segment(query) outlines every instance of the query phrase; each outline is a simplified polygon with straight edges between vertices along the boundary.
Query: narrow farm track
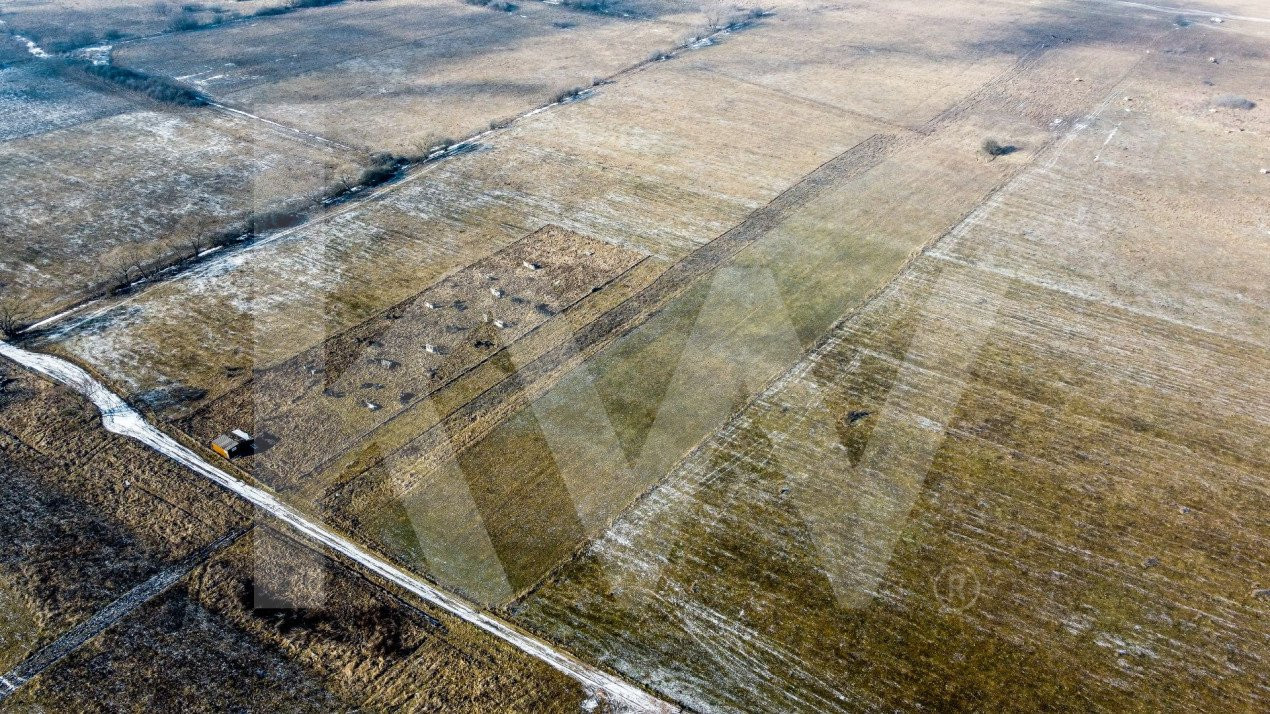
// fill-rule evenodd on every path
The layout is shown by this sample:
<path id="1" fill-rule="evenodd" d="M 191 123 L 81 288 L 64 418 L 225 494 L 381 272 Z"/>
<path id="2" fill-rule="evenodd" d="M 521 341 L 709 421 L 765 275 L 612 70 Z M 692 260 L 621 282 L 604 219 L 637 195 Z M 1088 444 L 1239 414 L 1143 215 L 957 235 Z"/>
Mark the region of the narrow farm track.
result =
<path id="1" fill-rule="evenodd" d="M 149 601 L 160 595 L 200 564 L 235 541 L 245 531 L 239 531 L 227 535 L 205 546 L 178 563 L 166 568 L 132 589 L 78 625 L 65 632 L 56 640 L 37 651 L 0 678 L 0 704 L 23 685 L 60 660 Z"/>
<path id="2" fill-rule="evenodd" d="M 271 129 L 287 136 L 308 142 L 316 142 L 326 147 L 332 147 L 348 151 L 358 151 L 355 148 L 346 144 L 269 119 L 213 101 L 208 103 L 208 106 L 223 112 L 239 116 L 262 123 Z"/>
<path id="3" fill-rule="evenodd" d="M 51 333 L 55 337 L 68 333 L 121 306 L 136 301 L 150 289 L 170 281 L 209 270 L 218 270 L 229 253 L 256 248 L 297 234 L 357 210 L 426 176 L 438 162 L 479 148 L 480 142 L 491 136 L 502 133 L 547 110 L 582 100 L 594 90 L 588 89 L 575 97 L 557 100 L 527 110 L 502 123 L 496 128 L 480 130 L 454 143 L 447 149 L 436 151 L 419 160 L 413 160 L 403 169 L 401 178 L 371 191 L 341 196 L 335 206 L 327 202 L 311 207 L 298 224 L 250 239 L 247 235 L 239 243 L 225 246 L 234 249 L 202 254 L 213 257 L 174 266 L 151 278 L 144 278 L 131 284 L 131 292 L 121 299 L 95 297 L 41 319 L 22 331 L 23 335 Z M 652 64 L 669 60 L 709 45 L 714 41 L 747 29 L 752 25 L 747 24 L 719 29 L 692 43 L 685 43 L 657 58 L 643 60 L 600 79 L 599 84 L 607 84 L 645 68 Z M 214 101 L 209 105 L 212 109 L 267 123 L 275 131 L 291 133 L 292 137 L 315 141 L 344 150 L 355 150 L 345 145 Z"/>
<path id="4" fill-rule="evenodd" d="M 676 712 L 679 708 L 657 698 L 635 685 L 586 663 L 502 619 L 482 611 L 458 597 L 435 587 L 376 556 L 328 527 L 284 503 L 272 494 L 242 481 L 216 467 L 148 422 L 121 398 L 78 366 L 56 357 L 24 350 L 5 342 L 0 342 L 0 355 L 73 390 L 91 401 L 101 412 L 103 425 L 108 431 L 135 439 L 248 501 L 288 527 L 298 536 L 356 563 L 373 574 L 501 640 L 577 680 L 591 694 L 615 705 L 619 711 L 642 712 Z M 122 613 L 103 624 L 98 631 L 120 617 Z"/>

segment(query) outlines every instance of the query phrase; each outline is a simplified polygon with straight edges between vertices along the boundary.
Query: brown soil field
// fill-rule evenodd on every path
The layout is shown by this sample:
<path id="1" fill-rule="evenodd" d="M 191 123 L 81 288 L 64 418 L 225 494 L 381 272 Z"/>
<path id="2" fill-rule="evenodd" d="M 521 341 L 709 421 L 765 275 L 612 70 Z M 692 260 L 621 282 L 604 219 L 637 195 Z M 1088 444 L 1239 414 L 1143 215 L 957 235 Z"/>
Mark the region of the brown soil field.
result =
<path id="1" fill-rule="evenodd" d="M 693 711 L 871 711 L 905 709 L 1262 710 L 1270 703 L 1266 606 L 1270 340 L 1265 249 L 1270 56 L 1257 7 L 1232 1 L 1225 19 L 1113 0 L 880 2 L 782 2 L 755 24 L 622 73 L 574 100 L 537 111 L 354 201 L 331 206 L 311 220 L 84 311 L 32 343 L 90 365 L 151 415 L 200 442 L 236 426 L 260 435 L 259 451 L 234 465 L 374 551 Z M 252 111 L 359 147 L 481 128 L 495 109 L 532 106 L 583 66 L 628 67 L 648 39 L 694 27 L 702 13 L 650 2 L 629 19 L 533 5 L 520 16 L 454 4 L 389 0 L 329 8 L 327 32 L 311 31 L 316 12 L 125 44 L 127 61 L 186 77 Z M 231 598 L 251 582 L 240 542 L 54 671 L 67 682 L 96 666 L 136 668 L 175 607 L 192 642 L 287 671 L 305 685 L 272 694 L 283 708 L 577 708 L 577 693 L 434 613 L 396 614 L 401 603 L 294 550 L 296 599 L 322 581 L 348 603 L 270 620 Z M 170 652 L 175 684 L 200 675 L 193 648 Z M 83 120 L 49 111 L 50 135 L 132 115 Z M 386 64 L 385 97 L 349 91 Z M 291 67 L 273 51 L 288 28 L 302 35 Z M 417 668 L 436 668 L 437 689 L 419 695 Z M 484 93 L 493 76 L 539 78 Z M 242 701 L 247 691 L 226 683 L 226 701 Z"/>
<path id="2" fill-rule="evenodd" d="M 0 68 L 0 143 L 74 126 L 123 113 L 132 108 L 133 104 L 126 97 L 105 95 L 93 88 L 58 75 L 43 64 L 34 60 L 24 51 L 20 62 Z"/>
<path id="3" fill-rule="evenodd" d="M 348 184 L 369 160 L 363 150 L 387 150 L 418 156 L 444 137 L 462 138 L 552 101 L 560 92 L 581 87 L 643 61 L 652 50 L 677 45 L 696 16 L 683 22 L 580 13 L 534 3 L 515 14 L 489 11 L 452 0 L 383 0 L 344 3 L 224 24 L 199 31 L 166 32 L 114 45 L 110 62 L 189 83 L 249 112 L 242 115 L 216 109 L 176 109 L 123 93 L 106 83 L 49 74 L 47 63 L 31 59 L 0 70 L 0 160 L 9 201 L 0 212 L 0 230 L 11 239 L 0 256 L 0 284 L 7 298 L 19 300 L 32 316 L 48 316 L 118 280 L 116 266 L 166 260 L 189 252 L 187 235 L 235 231 L 248 216 L 310 204 L 334 186 Z M 137 15 L 137 28 L 157 18 L 188 13 L 169 3 L 109 7 L 97 2 L 42 2 L 15 7 L 3 29 L 39 37 L 42 29 L 58 28 L 62 40 L 105 26 L 119 13 Z M 206 21 L 214 5 L 192 13 Z M 277 3 L 261 0 L 246 11 Z"/>
<path id="4" fill-rule="evenodd" d="M 810 171 L 874 133 L 867 123 L 800 100 L 774 107 L 777 96 L 752 85 L 728 81 L 721 88 L 712 75 L 675 62 L 659 62 L 603 88 L 586 100 L 551 108 L 481 142 L 481 149 L 431 164 L 372 200 L 343 209 L 267 244 L 244 251 L 73 321 L 50 339 L 60 351 L 85 357 L 131 394 L 178 386 L 215 391 L 225 383 L 224 367 L 252 368 L 277 363 L 420 292 L 434 281 L 549 223 L 591 237 L 662 257 L 679 258 L 733 226 Z M 796 138 L 771 120 L 777 116 L 796 117 L 805 134 Z M 760 31 L 754 28 L 727 41 L 740 42 Z M 655 117 L 644 109 L 652 101 L 660 110 Z"/>
<path id="5" fill-rule="evenodd" d="M 278 7 L 288 4 L 289 0 L 231 0 L 187 3 L 174 0 L 16 0 L 8 3 L 0 14 L 11 30 L 33 39 L 51 50 L 66 51 L 84 46 L 116 43 L 122 40 L 173 31 L 181 19 L 206 24 L 228 19 L 236 15 L 248 15 L 268 7 Z"/>
<path id="6" fill-rule="evenodd" d="M 445 613 L 424 611 L 375 583 L 259 524 L 252 530 L 252 513 L 243 503 L 145 447 L 101 429 L 98 413 L 79 397 L 7 365 L 0 365 L 0 471 L 6 485 L 0 504 L 0 524 L 6 537 L 0 550 L 0 674 L 7 677 L 0 701 L 2 711 L 221 710 L 238 707 L 292 711 L 577 711 L 585 695 L 572 680 Z M 74 631 L 165 572 L 178 570 L 176 584 L 137 597 L 97 634 L 77 638 Z M 40 649 L 68 641 L 57 659 Z"/>
<path id="7" fill-rule="evenodd" d="M 114 265 L 153 260 L 170 253 L 189 253 L 185 240 L 192 229 L 213 232 L 257 213 L 314 199 L 339 178 L 357 175 L 360 160 L 325 146 L 305 143 L 293 135 L 259 127 L 250 120 L 205 109 L 177 109 L 157 105 L 124 107 L 112 96 L 76 88 L 70 80 L 44 77 L 33 70 L 26 87 L 38 86 L 42 101 L 51 104 L 37 133 L 0 143 L 0 182 L 8 198 L 0 208 L 0 228 L 5 238 L 0 251 L 0 280 L 6 297 L 22 300 L 33 314 L 48 314 L 114 280 Z M 77 103 L 91 114 L 72 125 L 58 126 L 76 119 L 65 117 Z M 6 72 L 25 71 L 29 64 Z"/>
<path id="8" fill-rule="evenodd" d="M 596 535 L 761 388 L 791 365 L 837 318 L 874 292 L 917 250 L 950 228 L 1056 137 L 1051 122 L 1101 98 L 1134 62 L 1128 53 L 1106 57 L 1122 69 L 1083 83 L 1064 82 L 1065 92 L 1042 91 L 1089 53 L 1058 50 L 1020 63 L 957 104 L 899 137 L 880 135 L 842 154 L 683 263 L 689 265 L 719 251 L 717 260 L 687 281 L 659 280 L 631 301 L 656 306 L 627 316 L 626 333 L 598 351 L 579 370 L 529 386 L 532 402 L 517 411 L 504 405 L 483 415 L 461 412 L 412 443 L 360 465 L 367 473 L 327 503 L 353 515 L 346 527 L 408 561 L 412 553 L 401 549 L 403 527 L 384 515 L 415 526 L 450 508 L 437 505 L 458 470 L 481 518 L 469 520 L 473 535 L 459 539 L 481 552 L 471 562 L 488 563 L 492 551 L 503 568 L 475 567 L 470 575 L 493 580 L 452 583 L 481 600 L 524 590 Z M 977 151 L 978 136 L 1006 134 L 1031 147 L 1000 161 L 986 161 Z"/>
<path id="9" fill-rule="evenodd" d="M 260 445 L 255 454 L 239 460 L 237 464 L 279 491 L 320 492 L 325 484 L 304 480 L 342 452 L 359 452 L 387 421 L 416 418 L 412 410 L 433 411 L 433 393 L 460 378 L 577 303 L 636 266 L 643 256 L 626 249 L 548 226 L 451 275 L 381 315 L 261 373 L 202 408 L 181 423 L 184 430 L 205 443 L 234 427 L 252 426 Z"/>

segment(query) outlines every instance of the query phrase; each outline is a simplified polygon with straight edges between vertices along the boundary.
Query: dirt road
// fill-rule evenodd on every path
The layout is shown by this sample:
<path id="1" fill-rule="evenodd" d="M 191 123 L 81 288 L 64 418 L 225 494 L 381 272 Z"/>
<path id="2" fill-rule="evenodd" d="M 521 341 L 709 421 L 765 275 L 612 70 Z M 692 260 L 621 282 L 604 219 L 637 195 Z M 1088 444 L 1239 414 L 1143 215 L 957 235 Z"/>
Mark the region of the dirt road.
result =
<path id="1" fill-rule="evenodd" d="M 352 560 L 371 572 L 413 594 L 426 602 L 470 623 L 577 680 L 594 696 L 609 702 L 620 711 L 641 712 L 671 712 L 679 709 L 657 698 L 635 685 L 592 666 L 501 619 L 481 611 L 459 598 L 443 591 L 368 552 L 323 524 L 303 514 L 262 489 L 250 485 L 217 468 L 149 423 L 123 400 L 78 366 L 56 357 L 24 350 L 0 341 L 0 355 L 72 389 L 90 400 L 101 412 L 103 425 L 109 431 L 135 439 L 240 496 L 289 527 L 299 536 Z"/>

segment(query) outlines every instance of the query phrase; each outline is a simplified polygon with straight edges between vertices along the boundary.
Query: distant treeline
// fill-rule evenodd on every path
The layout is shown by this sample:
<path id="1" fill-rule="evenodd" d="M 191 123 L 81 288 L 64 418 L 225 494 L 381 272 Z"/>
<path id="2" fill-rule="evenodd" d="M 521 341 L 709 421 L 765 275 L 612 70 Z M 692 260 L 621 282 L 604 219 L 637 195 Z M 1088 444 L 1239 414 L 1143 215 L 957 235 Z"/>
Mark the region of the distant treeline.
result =
<path id="1" fill-rule="evenodd" d="M 257 11 L 254 15 L 260 17 L 284 14 L 298 9 L 318 7 L 339 4 L 346 0 L 289 0 L 288 4 L 263 8 Z"/>
<path id="2" fill-rule="evenodd" d="M 103 65 L 85 63 L 82 69 L 88 73 L 107 80 L 126 89 L 142 93 L 153 99 L 164 102 L 187 106 L 201 106 L 210 103 L 206 96 L 194 88 L 167 77 L 152 75 L 136 70 L 109 64 Z"/>
<path id="3" fill-rule="evenodd" d="M 487 8 L 493 10 L 505 12 L 513 12 L 518 9 L 517 5 L 507 0 L 463 0 L 467 4 Z"/>
<path id="4" fill-rule="evenodd" d="M 217 26 L 223 23 L 248 17 L 264 17 L 282 15 L 296 10 L 341 4 L 347 0 L 290 0 L 283 4 L 264 7 L 250 13 L 242 14 L 226 10 L 220 6 L 207 6 L 200 3 L 186 3 L 181 8 L 181 13 L 171 21 L 167 29 L 174 32 L 198 30 Z M 203 13 L 211 13 L 211 17 L 204 17 Z"/>
<path id="5" fill-rule="evenodd" d="M 153 75 L 137 70 L 111 64 L 94 64 L 88 60 L 69 57 L 56 57 L 47 60 L 47 66 L 53 71 L 65 74 L 80 74 L 102 79 L 127 90 L 143 94 L 154 100 L 182 106 L 202 106 L 210 103 L 209 98 L 195 88 L 168 77 Z"/>

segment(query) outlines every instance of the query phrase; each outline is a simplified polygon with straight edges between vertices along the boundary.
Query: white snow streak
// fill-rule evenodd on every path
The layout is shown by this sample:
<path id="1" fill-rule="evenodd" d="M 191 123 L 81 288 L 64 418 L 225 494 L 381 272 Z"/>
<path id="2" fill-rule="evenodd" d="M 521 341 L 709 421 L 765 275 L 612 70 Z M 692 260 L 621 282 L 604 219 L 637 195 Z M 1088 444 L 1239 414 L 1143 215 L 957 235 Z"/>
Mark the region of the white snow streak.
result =
<path id="1" fill-rule="evenodd" d="M 426 602 L 470 623 L 577 680 L 595 697 L 611 702 L 624 712 L 672 712 L 678 709 L 630 683 L 593 667 L 496 617 L 478 610 L 472 605 L 423 581 L 388 563 L 281 501 L 272 494 L 242 481 L 217 468 L 146 421 L 123 400 L 79 367 L 54 356 L 27 351 L 0 340 L 0 355 L 71 388 L 91 401 L 101 412 L 103 425 L 108 431 L 135 439 L 238 495 L 290 527 L 298 534 L 356 562 L 372 572 L 421 598 Z"/>

